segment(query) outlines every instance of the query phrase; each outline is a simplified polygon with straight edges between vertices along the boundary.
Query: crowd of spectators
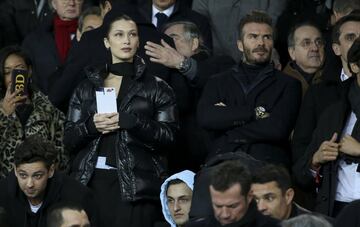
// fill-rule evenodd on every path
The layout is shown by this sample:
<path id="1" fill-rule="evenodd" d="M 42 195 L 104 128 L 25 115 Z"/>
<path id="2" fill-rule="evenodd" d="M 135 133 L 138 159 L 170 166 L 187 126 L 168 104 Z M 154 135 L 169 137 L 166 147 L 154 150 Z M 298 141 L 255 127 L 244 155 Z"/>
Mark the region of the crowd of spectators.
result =
<path id="1" fill-rule="evenodd" d="M 360 2 L 356 0 L 93 0 L 0 0 L 0 226 L 55 227 L 77 226 L 84 227 L 161 227 L 232 226 L 236 227 L 359 226 L 360 174 L 360 111 Z"/>

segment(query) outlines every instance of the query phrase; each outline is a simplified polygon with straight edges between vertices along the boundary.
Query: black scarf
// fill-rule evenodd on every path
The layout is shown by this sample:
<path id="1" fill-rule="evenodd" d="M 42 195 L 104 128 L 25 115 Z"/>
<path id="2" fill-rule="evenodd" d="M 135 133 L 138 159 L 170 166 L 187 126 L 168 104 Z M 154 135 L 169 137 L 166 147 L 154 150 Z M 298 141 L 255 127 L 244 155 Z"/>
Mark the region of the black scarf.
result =
<path id="1" fill-rule="evenodd" d="M 360 141 L 360 88 L 358 84 L 357 85 L 357 80 L 354 80 L 350 87 L 348 95 L 348 99 L 352 110 L 355 114 L 357 119 L 355 124 L 353 128 L 351 136 L 357 140 L 358 141 Z M 360 172 L 360 157 L 356 157 L 345 154 L 342 155 L 344 159 L 347 164 L 358 163 L 357 172 Z"/>
<path id="2" fill-rule="evenodd" d="M 120 111 L 119 108 L 121 102 L 128 92 L 131 83 L 135 75 L 134 63 L 123 62 L 121 63 L 117 63 L 113 64 L 108 68 L 108 72 L 118 76 L 123 76 L 122 80 L 117 98 L 117 103 L 118 111 Z M 106 155 L 106 164 L 111 166 L 116 167 L 116 158 L 115 151 L 112 145 L 116 144 L 116 139 L 117 133 L 110 133 L 105 135 L 100 142 L 99 149 L 100 147 L 100 155 Z"/>

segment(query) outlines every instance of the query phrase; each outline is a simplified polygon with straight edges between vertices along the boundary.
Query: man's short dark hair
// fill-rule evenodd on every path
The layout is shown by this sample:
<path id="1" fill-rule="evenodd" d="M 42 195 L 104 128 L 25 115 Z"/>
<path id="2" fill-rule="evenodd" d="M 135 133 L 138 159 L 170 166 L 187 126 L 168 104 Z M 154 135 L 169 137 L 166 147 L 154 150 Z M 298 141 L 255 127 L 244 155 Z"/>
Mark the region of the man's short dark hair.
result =
<path id="1" fill-rule="evenodd" d="M 80 15 L 78 19 L 78 29 L 81 33 L 82 32 L 84 20 L 87 16 L 91 15 L 95 15 L 99 17 L 101 17 L 101 11 L 99 7 L 93 6 L 94 7 L 90 7 L 84 10 Z"/>
<path id="2" fill-rule="evenodd" d="M 55 161 L 57 157 L 57 153 L 58 153 L 53 144 L 40 136 L 35 134 L 26 138 L 15 150 L 14 157 L 14 163 L 16 167 L 22 164 L 35 162 L 40 161 L 44 162 L 48 169 Z"/>
<path id="3" fill-rule="evenodd" d="M 268 164 L 264 166 L 259 168 L 253 175 L 253 183 L 259 184 L 263 184 L 268 183 L 274 181 L 278 186 L 281 190 L 284 194 L 288 189 L 292 187 L 291 180 L 291 178 L 288 172 L 284 167 L 280 166 L 276 166 L 272 164 Z"/>
<path id="4" fill-rule="evenodd" d="M 352 13 L 348 15 L 343 17 L 335 23 L 335 24 L 333 28 L 332 35 L 332 43 L 335 43 L 340 44 L 339 37 L 340 39 L 341 32 L 340 34 L 340 30 L 342 26 L 342 25 L 348 22 L 360 22 L 360 14 L 356 13 Z"/>
<path id="5" fill-rule="evenodd" d="M 238 27 L 238 39 L 241 40 L 243 39 L 243 29 L 246 24 L 251 23 L 255 23 L 266 24 L 270 26 L 271 27 L 273 27 L 272 22 L 272 18 L 266 13 L 262 11 L 255 10 L 250 13 L 246 15 L 241 19 L 239 24 Z"/>
<path id="6" fill-rule="evenodd" d="M 333 6 L 332 10 L 338 13 L 342 13 L 340 14 L 346 15 L 350 13 L 354 10 L 360 9 L 360 1 L 358 0 L 334 0 Z"/>
<path id="7" fill-rule="evenodd" d="M 353 45 L 350 48 L 348 52 L 347 59 L 348 59 L 348 63 L 350 66 L 350 63 L 355 63 L 360 69 L 360 37 L 359 37 L 354 41 Z M 348 68 L 351 70 L 351 67 Z"/>
<path id="8" fill-rule="evenodd" d="M 296 24 L 290 29 L 287 40 L 288 47 L 294 47 L 295 45 L 295 32 L 300 28 L 305 26 L 309 26 L 313 27 L 318 30 L 321 35 L 322 35 L 320 28 L 314 23 L 310 21 L 305 21 L 307 22 L 304 22 Z"/>
<path id="9" fill-rule="evenodd" d="M 76 203 L 68 201 L 60 201 L 62 202 L 57 203 L 50 207 L 50 208 L 47 214 L 47 227 L 60 227 L 63 223 L 64 219 L 62 213 L 65 210 L 72 210 L 80 212 L 82 211 L 86 212 L 85 211 L 82 206 Z"/>
<path id="10" fill-rule="evenodd" d="M 248 194 L 252 183 L 251 175 L 247 168 L 243 165 L 241 161 L 236 160 L 234 161 L 226 161 L 214 167 L 211 173 L 210 178 L 210 185 L 217 191 L 223 192 L 227 190 L 235 184 L 239 183 L 241 187 L 241 194 L 245 196 Z"/>

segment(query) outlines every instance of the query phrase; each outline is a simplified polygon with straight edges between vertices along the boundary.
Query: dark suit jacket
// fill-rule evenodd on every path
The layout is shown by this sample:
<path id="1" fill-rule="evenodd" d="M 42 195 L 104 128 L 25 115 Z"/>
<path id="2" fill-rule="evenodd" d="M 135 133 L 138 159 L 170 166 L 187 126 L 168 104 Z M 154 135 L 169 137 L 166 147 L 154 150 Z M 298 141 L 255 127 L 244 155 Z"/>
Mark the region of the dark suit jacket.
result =
<path id="1" fill-rule="evenodd" d="M 204 41 L 205 46 L 209 48 L 210 49 L 212 49 L 212 39 L 211 28 L 207 19 L 202 15 L 192 10 L 187 7 L 186 2 L 178 0 L 175 3 L 174 11 L 173 12 L 168 19 L 167 22 L 184 21 L 188 21 L 192 22 L 197 25 Z M 152 23 L 152 1 L 148 1 L 148 4 L 144 4 L 139 6 L 139 10 L 140 12 L 146 20 L 150 23 Z"/>
<path id="2" fill-rule="evenodd" d="M 299 113 L 297 121 L 294 132 L 292 143 L 292 155 L 294 163 L 300 158 L 304 155 L 307 148 L 311 141 L 313 132 L 315 129 L 320 119 L 321 114 L 327 107 L 341 98 L 344 92 L 344 84 L 340 79 L 340 75 L 341 71 L 334 71 L 330 74 L 331 73 L 322 74 L 323 82 L 315 85 L 310 86 L 305 95 Z"/>
<path id="3" fill-rule="evenodd" d="M 49 18 L 40 25 L 38 29 L 28 35 L 24 40 L 22 45 L 24 49 L 29 55 L 32 61 L 33 67 L 33 80 L 36 85 L 40 91 L 47 95 L 49 94 L 49 89 L 51 82 L 50 78 L 53 73 L 60 68 L 62 64 L 58 53 L 54 36 L 53 17 Z"/>
<path id="4" fill-rule="evenodd" d="M 352 77 L 343 85 L 347 85 L 344 88 L 345 91 L 341 99 L 331 105 L 322 113 L 321 117 L 317 123 L 311 142 L 306 150 L 305 154 L 300 158 L 298 159 L 293 168 L 293 173 L 298 183 L 304 188 L 310 189 L 314 190 L 316 186 L 314 177 L 310 171 L 312 158 L 314 154 L 318 149 L 323 141 L 329 140 L 335 132 L 341 135 L 347 119 L 351 110 L 347 100 L 347 93 L 348 87 L 354 81 Z M 317 194 L 315 210 L 320 213 L 330 216 L 332 216 L 333 208 L 337 185 L 337 176 L 338 160 L 334 161 L 328 162 L 321 166 L 320 173 L 322 176 L 320 184 L 318 186 L 318 194 Z"/>

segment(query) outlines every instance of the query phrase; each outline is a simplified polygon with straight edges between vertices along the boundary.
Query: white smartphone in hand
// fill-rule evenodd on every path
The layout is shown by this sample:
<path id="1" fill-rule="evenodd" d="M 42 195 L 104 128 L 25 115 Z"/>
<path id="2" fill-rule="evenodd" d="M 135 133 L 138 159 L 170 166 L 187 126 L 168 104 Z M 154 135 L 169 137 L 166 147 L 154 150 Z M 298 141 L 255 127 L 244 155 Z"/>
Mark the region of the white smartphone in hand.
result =
<path id="1" fill-rule="evenodd" d="M 113 113 L 117 112 L 116 92 L 114 87 L 103 87 L 96 90 L 96 99 L 97 109 L 97 113 Z"/>

